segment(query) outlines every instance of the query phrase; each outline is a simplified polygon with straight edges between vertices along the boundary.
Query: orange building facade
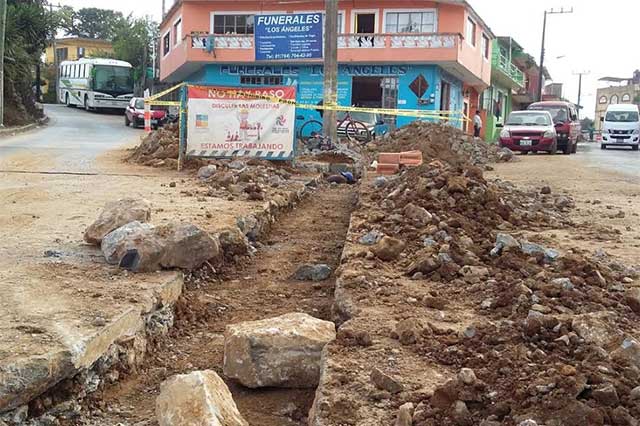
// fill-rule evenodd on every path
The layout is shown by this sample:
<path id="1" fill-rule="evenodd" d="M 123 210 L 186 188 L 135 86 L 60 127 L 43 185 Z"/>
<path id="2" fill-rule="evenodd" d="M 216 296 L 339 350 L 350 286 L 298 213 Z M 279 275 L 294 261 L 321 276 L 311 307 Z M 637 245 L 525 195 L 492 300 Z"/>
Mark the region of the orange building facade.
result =
<path id="1" fill-rule="evenodd" d="M 338 35 L 338 102 L 342 105 L 436 111 L 457 111 L 471 117 L 479 106 L 479 95 L 491 84 L 491 62 L 493 33 L 465 0 L 424 1 L 388 0 L 367 1 L 349 0 L 339 2 Z M 232 86 L 297 85 L 297 101 L 306 104 L 318 104 L 323 98 L 323 60 L 277 61 L 256 61 L 254 43 L 254 17 L 259 15 L 319 12 L 324 10 L 324 1 L 291 2 L 282 0 L 258 1 L 178 0 L 161 23 L 160 76 L 163 82 L 186 82 Z M 301 110 L 297 115 L 300 120 L 316 118 L 317 111 Z M 398 117 L 393 124 L 400 126 L 413 120 L 409 117 Z M 469 122 L 451 123 L 471 132 Z"/>

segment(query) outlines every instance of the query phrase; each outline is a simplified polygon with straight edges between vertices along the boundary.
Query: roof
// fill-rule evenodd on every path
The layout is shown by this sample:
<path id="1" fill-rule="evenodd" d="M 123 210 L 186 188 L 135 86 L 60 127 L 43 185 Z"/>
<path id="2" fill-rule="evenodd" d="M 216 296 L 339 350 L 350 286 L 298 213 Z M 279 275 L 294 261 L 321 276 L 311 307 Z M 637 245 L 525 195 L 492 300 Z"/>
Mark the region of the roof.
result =
<path id="1" fill-rule="evenodd" d="M 480 17 L 467 0 L 414 0 L 416 8 L 421 2 L 428 3 L 438 3 L 459 5 L 468 8 L 473 18 L 485 28 L 488 35 L 492 38 L 496 38 L 496 36 L 486 22 Z M 161 28 L 173 14 L 186 0 L 175 0 L 174 3 L 165 14 L 160 24 Z M 296 3 L 296 1 L 286 0 L 254 0 L 256 1 L 260 1 L 264 3 L 265 1 L 281 3 Z M 211 1 L 227 1 L 225 0 L 208 0 Z M 298 3 L 304 3 L 303 1 Z"/>
<path id="2" fill-rule="evenodd" d="M 73 64 L 83 64 L 104 65 L 115 66 L 131 68 L 133 66 L 129 63 L 124 61 L 112 59 L 102 58 L 82 58 L 75 61 L 62 61 L 60 65 Z"/>
<path id="3" fill-rule="evenodd" d="M 101 39 L 89 38 L 74 36 L 70 37 L 57 38 L 56 41 L 58 43 L 69 41 L 75 41 L 88 42 L 100 44 L 110 45 L 113 43 L 109 40 Z"/>
<path id="4" fill-rule="evenodd" d="M 607 111 L 611 110 L 612 111 L 638 111 L 638 106 L 634 104 L 612 104 L 608 106 Z"/>
<path id="5" fill-rule="evenodd" d="M 524 52 L 524 48 L 511 37 L 509 36 L 498 36 L 497 39 L 499 43 L 505 45 L 509 45 L 513 48 L 517 49 Z"/>
<path id="6" fill-rule="evenodd" d="M 615 82 L 619 83 L 622 82 L 626 82 L 630 80 L 632 80 L 632 78 L 628 77 L 627 78 L 613 77 L 603 77 L 598 80 L 599 81 Z"/>

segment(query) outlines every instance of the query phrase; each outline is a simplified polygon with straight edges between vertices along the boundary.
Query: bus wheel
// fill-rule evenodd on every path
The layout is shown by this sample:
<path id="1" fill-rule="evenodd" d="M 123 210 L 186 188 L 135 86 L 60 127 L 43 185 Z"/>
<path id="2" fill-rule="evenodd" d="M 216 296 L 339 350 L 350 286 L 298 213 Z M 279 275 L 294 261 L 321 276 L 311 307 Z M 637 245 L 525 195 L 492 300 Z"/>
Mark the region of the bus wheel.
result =
<path id="1" fill-rule="evenodd" d="M 65 103 L 67 107 L 72 107 L 71 103 L 70 102 L 70 98 L 69 93 L 66 93 L 65 98 Z"/>
<path id="2" fill-rule="evenodd" d="M 89 106 L 88 96 L 86 95 L 85 94 L 84 101 L 84 108 L 87 112 L 91 111 L 91 108 Z"/>

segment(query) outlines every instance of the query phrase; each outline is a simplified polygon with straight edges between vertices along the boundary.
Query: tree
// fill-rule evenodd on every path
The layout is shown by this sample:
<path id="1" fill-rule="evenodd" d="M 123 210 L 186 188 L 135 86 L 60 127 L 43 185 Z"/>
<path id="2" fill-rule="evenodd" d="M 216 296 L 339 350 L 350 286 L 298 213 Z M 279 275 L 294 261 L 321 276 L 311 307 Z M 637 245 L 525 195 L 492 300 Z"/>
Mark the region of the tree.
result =
<path id="1" fill-rule="evenodd" d="M 67 35 L 96 39 L 112 40 L 116 36 L 117 28 L 122 27 L 126 20 L 122 13 L 114 10 L 94 8 L 83 8 L 73 13 L 70 18 L 63 21 L 61 27 L 66 31 Z"/>
<path id="2" fill-rule="evenodd" d="M 587 117 L 586 117 L 581 120 L 581 128 L 584 130 L 586 130 L 594 126 L 594 121 L 591 119 Z"/>
<path id="3" fill-rule="evenodd" d="M 35 98 L 33 90 L 35 77 L 34 72 L 36 64 L 38 63 L 46 45 L 46 41 L 54 31 L 55 23 L 51 16 L 45 8 L 44 0 L 8 0 L 5 45 L 6 50 L 4 59 L 5 73 L 4 79 L 5 113 L 5 124 L 10 125 L 25 124 L 37 117 L 42 113 L 35 108 Z"/>

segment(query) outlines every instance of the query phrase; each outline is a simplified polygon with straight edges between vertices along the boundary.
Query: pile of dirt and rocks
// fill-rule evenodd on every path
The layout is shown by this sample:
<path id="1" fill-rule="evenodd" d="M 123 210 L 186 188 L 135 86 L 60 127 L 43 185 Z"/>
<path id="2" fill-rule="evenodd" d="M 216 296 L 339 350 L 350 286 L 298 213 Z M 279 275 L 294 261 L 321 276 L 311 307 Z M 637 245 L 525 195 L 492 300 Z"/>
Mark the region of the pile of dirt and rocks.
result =
<path id="1" fill-rule="evenodd" d="M 372 178 L 361 194 L 360 207 L 354 214 L 337 286 L 334 307 L 335 319 L 340 325 L 337 341 L 328 346 L 311 425 L 358 424 L 367 417 L 383 424 L 410 425 L 637 425 L 640 418 L 640 288 L 634 286 L 639 271 L 598 252 L 597 257 L 577 249 L 563 252 L 553 249 L 553 242 L 536 237 L 532 232 L 572 226 L 565 213 L 574 205 L 572 199 L 544 188 L 534 193 L 521 192 L 507 182 L 486 182 L 480 169 L 472 165 L 475 154 L 458 151 L 443 130 L 432 135 L 425 133 L 426 144 L 420 147 L 431 162 L 392 178 Z M 398 149 L 415 148 L 411 140 L 394 137 Z M 431 146 L 453 147 L 434 151 Z M 406 131 L 420 131 L 422 124 Z"/>
<path id="2" fill-rule="evenodd" d="M 375 149 L 380 152 L 397 152 L 419 150 L 423 153 L 425 161 L 438 158 L 442 161 L 457 164 L 461 161 L 477 165 L 485 165 L 490 163 L 511 161 L 515 158 L 513 152 L 509 150 L 473 137 L 452 126 L 446 124 L 421 121 L 416 121 L 392 132 L 385 136 Z"/>
<path id="3" fill-rule="evenodd" d="M 150 133 L 144 137 L 140 145 L 135 148 L 129 157 L 128 161 L 148 166 L 157 167 L 169 167 L 176 168 L 178 164 L 179 144 L 179 126 L 175 123 L 170 123 L 164 127 Z"/>

